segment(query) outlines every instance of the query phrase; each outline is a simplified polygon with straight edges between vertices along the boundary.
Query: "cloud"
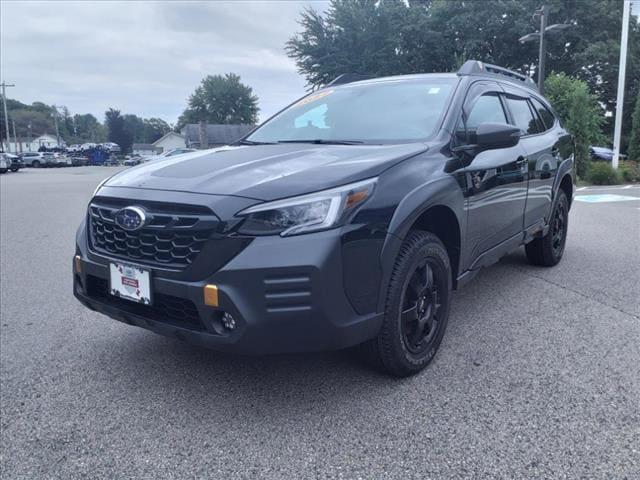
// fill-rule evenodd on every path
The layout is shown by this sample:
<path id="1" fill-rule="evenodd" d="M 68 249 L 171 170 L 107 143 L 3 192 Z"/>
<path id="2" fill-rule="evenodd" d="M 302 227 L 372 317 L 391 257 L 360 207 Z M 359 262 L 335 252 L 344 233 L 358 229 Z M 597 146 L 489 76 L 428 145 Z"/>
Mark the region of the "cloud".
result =
<path id="1" fill-rule="evenodd" d="M 310 5 L 321 10 L 326 8 L 327 2 L 298 1 L 160 2 L 1 2 L 1 54 L 0 64 L 3 80 L 17 85 L 8 92 L 9 97 L 28 103 L 39 101 L 66 106 L 74 113 L 92 113 L 101 119 L 109 107 L 146 117 L 160 117 L 174 123 L 185 106 L 189 95 L 205 75 L 232 72 L 239 74 L 260 98 L 261 118 L 266 118 L 304 93 L 304 79 L 296 72 L 295 65 L 284 53 L 284 42 L 299 29 L 297 20 L 302 9 Z"/>

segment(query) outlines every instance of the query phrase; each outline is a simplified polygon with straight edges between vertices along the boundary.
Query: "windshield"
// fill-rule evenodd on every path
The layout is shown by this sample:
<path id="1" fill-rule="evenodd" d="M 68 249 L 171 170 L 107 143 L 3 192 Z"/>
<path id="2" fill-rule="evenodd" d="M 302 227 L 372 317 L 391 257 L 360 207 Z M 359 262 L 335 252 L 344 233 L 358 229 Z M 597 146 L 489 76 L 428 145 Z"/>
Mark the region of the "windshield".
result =
<path id="1" fill-rule="evenodd" d="M 334 88 L 329 87 L 309 95 L 300 100 L 257 129 L 247 140 L 252 142 L 311 141 L 370 143 L 402 143 L 425 140 L 434 133 L 444 112 L 457 80 L 453 78 L 421 78 L 408 80 L 393 80 L 364 84 L 347 85 Z"/>

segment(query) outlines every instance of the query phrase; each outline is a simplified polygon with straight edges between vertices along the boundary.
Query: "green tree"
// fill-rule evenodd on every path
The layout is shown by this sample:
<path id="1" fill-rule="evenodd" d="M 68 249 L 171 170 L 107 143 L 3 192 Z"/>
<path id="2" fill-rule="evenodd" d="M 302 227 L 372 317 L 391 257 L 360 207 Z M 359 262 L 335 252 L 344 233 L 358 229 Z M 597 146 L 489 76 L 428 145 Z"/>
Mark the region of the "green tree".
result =
<path id="1" fill-rule="evenodd" d="M 253 93 L 251 87 L 242 84 L 238 75 L 231 73 L 223 75 L 206 76 L 188 100 L 188 106 L 179 119 L 178 124 L 182 126 L 188 123 L 197 123 L 201 121 L 218 124 L 253 124 L 257 122 L 257 115 L 259 110 L 257 105 L 258 99 Z"/>
<path id="2" fill-rule="evenodd" d="M 538 61 L 538 44 L 534 42 L 522 44 L 517 39 L 523 35 L 537 30 L 539 23 L 531 14 L 540 7 L 540 0 L 485 0 L 479 1 L 457 0 L 332 0 L 325 14 L 311 9 L 304 10 L 298 19 L 302 30 L 287 42 L 286 50 L 306 79 L 310 89 L 318 88 L 343 73 L 357 73 L 376 76 L 407 73 L 455 71 L 465 60 L 475 59 L 534 74 Z M 614 111 L 616 98 L 622 2 L 618 0 L 546 0 L 550 23 L 569 23 L 572 27 L 547 37 L 547 71 L 563 72 L 586 81 L 590 91 L 597 95 L 607 111 Z M 631 19 L 630 26 L 623 131 L 630 131 L 633 102 L 640 89 L 640 24 Z M 602 125 L 608 135 L 612 135 L 613 123 L 608 120 Z"/>
<path id="3" fill-rule="evenodd" d="M 159 139 L 167 133 L 172 130 L 170 125 L 165 121 L 159 118 L 151 118 L 143 120 L 144 126 L 144 143 L 152 143 Z"/>
<path id="4" fill-rule="evenodd" d="M 576 170 L 579 178 L 585 178 L 589 159 L 589 146 L 605 141 L 601 129 L 604 119 L 603 110 L 598 101 L 598 97 L 590 93 L 586 82 L 561 73 L 548 76 L 545 82 L 545 94 L 558 114 L 565 128 L 574 136 L 575 148 Z"/>
<path id="5" fill-rule="evenodd" d="M 73 134 L 68 143 L 84 143 L 88 142 L 95 143 L 100 143 L 106 141 L 106 128 L 91 114 L 74 114 L 72 121 Z"/>
<path id="6" fill-rule="evenodd" d="M 107 128 L 107 139 L 109 142 L 113 142 L 119 145 L 123 153 L 127 153 L 131 151 L 131 147 L 133 142 L 133 136 L 125 127 L 125 119 L 120 113 L 120 111 L 111 108 L 105 112 L 105 124 Z"/>
<path id="7" fill-rule="evenodd" d="M 636 97 L 634 111 L 633 109 L 632 124 L 629 146 L 627 153 L 630 160 L 634 160 L 640 163 L 640 92 Z"/>

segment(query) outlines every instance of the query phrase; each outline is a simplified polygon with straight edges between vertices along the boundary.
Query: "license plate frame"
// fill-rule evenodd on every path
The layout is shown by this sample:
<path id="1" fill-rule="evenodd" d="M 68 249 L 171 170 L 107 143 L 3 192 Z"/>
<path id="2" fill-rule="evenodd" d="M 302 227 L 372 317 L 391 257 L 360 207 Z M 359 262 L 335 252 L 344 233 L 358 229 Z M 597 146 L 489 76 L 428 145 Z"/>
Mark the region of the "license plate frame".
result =
<path id="1" fill-rule="evenodd" d="M 120 263 L 110 263 L 109 292 L 113 296 L 140 304 L 148 305 L 152 305 L 151 271 L 142 267 L 135 265 Z"/>

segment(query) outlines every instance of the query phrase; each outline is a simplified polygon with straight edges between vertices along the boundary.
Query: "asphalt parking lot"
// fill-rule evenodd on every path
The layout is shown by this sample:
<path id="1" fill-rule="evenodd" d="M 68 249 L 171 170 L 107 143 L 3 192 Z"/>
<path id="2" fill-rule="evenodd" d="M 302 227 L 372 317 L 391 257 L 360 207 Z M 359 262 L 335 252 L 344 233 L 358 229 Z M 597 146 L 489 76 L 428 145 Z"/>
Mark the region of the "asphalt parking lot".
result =
<path id="1" fill-rule="evenodd" d="M 437 358 L 423 374 L 400 381 L 372 371 L 345 352 L 255 358 L 225 355 L 198 348 L 119 323 L 83 308 L 71 295 L 71 267 L 75 232 L 95 185 L 115 170 L 106 166 L 53 170 L 28 170 L 0 176 L 0 287 L 1 293 L 0 366 L 1 478 L 30 478 L 367 478 L 640 478 L 640 186 L 581 189 L 570 215 L 569 237 L 563 262 L 553 270 L 529 266 L 520 250 L 480 274 L 469 286 L 455 294 L 448 330 Z"/>

